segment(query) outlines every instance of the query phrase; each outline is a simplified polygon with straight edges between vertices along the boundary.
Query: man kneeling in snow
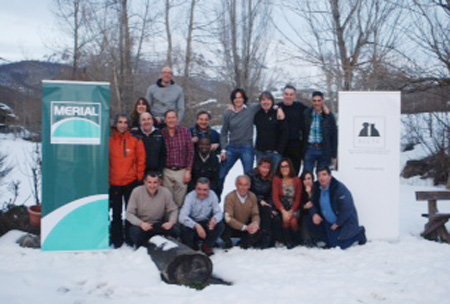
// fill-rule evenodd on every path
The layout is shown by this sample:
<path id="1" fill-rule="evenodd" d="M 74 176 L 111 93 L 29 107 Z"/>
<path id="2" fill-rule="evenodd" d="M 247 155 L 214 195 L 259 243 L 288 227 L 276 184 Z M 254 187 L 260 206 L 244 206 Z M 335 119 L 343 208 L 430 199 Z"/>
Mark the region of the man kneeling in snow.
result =
<path id="1" fill-rule="evenodd" d="M 160 180 L 157 172 L 148 172 L 144 179 L 144 185 L 135 188 L 131 194 L 127 208 L 126 217 L 131 224 L 130 231 L 130 236 L 136 248 L 142 245 L 154 235 L 173 235 L 172 229 L 177 222 L 178 208 L 173 199 L 172 195 L 169 190 L 164 187 L 160 186 Z M 163 219 L 167 219 L 167 221 L 163 223 Z"/>
<path id="2" fill-rule="evenodd" d="M 208 178 L 204 177 L 200 177 L 196 182 L 195 189 L 188 194 L 180 211 L 179 220 L 181 224 L 181 238 L 183 243 L 195 250 L 199 249 L 197 243 L 200 238 L 204 241 L 200 249 L 208 256 L 213 254 L 213 247 L 218 238 L 222 234 L 224 227 L 223 220 L 223 215 L 218 203 L 218 198 L 214 191 L 210 190 L 210 182 Z"/>
<path id="3" fill-rule="evenodd" d="M 243 248 L 248 248 L 256 245 L 260 241 L 261 237 L 260 230 L 259 231 L 260 218 L 256 195 L 249 190 L 251 183 L 250 178 L 244 174 L 236 178 L 236 189 L 227 195 L 225 199 L 225 218 L 226 226 L 222 237 L 225 243 L 225 248 L 232 248 L 232 244 L 231 237 L 240 237 L 241 241 L 240 246 Z"/>
<path id="4" fill-rule="evenodd" d="M 322 167 L 318 169 L 318 181 L 315 186 L 315 190 L 312 196 L 313 207 L 311 209 L 312 219 L 317 236 L 331 248 L 338 246 L 342 249 L 346 249 L 355 243 L 362 245 L 366 243 L 365 228 L 359 225 L 357 212 L 353 202 L 352 195 L 345 185 L 340 182 L 333 177 L 328 167 Z"/>

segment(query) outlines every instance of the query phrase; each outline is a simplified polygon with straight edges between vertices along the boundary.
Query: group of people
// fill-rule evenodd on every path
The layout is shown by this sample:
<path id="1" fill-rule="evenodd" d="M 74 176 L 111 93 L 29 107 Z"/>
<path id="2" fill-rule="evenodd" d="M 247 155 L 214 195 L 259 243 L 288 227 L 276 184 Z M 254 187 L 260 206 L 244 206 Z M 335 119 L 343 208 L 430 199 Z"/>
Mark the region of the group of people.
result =
<path id="1" fill-rule="evenodd" d="M 184 96 L 182 88 L 174 83 L 172 68 L 163 67 L 159 81 L 148 88 L 146 98 L 139 98 L 130 119 L 127 114 L 118 114 L 114 120 L 110 142 L 110 203 L 112 211 L 111 230 L 111 245 L 117 248 L 125 242 L 136 247 L 143 245 L 150 237 L 159 234 L 177 237 L 188 246 L 210 255 L 220 237 L 224 248 L 231 248 L 237 240 L 242 248 L 256 247 L 265 249 L 281 242 L 289 248 L 299 245 L 346 248 L 356 243 L 362 244 L 366 242 L 364 227 L 360 227 L 352 196 L 346 187 L 331 175 L 330 166 L 336 164 L 337 146 L 337 129 L 335 117 L 324 104 L 323 93 L 317 92 L 312 93 L 312 107 L 307 107 L 296 100 L 296 89 L 288 84 L 284 89 L 284 101 L 277 105 L 271 93 L 267 91 L 260 94 L 259 103 L 247 104 L 248 98 L 244 89 L 235 89 L 230 93 L 231 104 L 224 114 L 221 134 L 210 127 L 211 114 L 201 110 L 197 115 L 196 125 L 190 129 L 180 125 L 184 115 Z M 223 211 L 220 207 L 220 199 L 227 174 L 239 158 L 245 171 L 235 179 L 236 189 L 225 195 Z M 256 142 L 253 146 L 254 128 L 256 126 Z M 126 220 L 122 216 L 122 209 L 125 204 Z M 318 179 L 315 183 L 313 172 L 315 168 Z M 299 176 L 303 159 L 303 173 Z M 257 164 L 254 168 L 255 155 Z"/>

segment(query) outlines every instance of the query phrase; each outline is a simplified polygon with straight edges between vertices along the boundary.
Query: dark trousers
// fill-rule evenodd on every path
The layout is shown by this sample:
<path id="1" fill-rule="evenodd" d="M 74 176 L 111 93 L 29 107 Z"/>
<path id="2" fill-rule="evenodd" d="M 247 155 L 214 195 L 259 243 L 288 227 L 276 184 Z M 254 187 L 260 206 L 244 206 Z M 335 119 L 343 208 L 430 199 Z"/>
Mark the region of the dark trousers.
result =
<path id="1" fill-rule="evenodd" d="M 258 205 L 259 211 L 261 220 L 260 225 L 261 230 L 266 230 L 270 231 L 271 226 L 272 208 L 267 206 L 261 206 L 259 203 Z"/>
<path id="2" fill-rule="evenodd" d="M 218 222 L 213 230 L 209 230 L 208 226 L 210 221 L 197 222 L 203 227 L 207 235 L 205 240 L 203 240 L 203 244 L 206 244 L 209 248 L 213 248 L 217 240 L 224 230 L 224 225 L 223 221 Z M 180 225 L 180 234 L 182 242 L 186 245 L 195 250 L 199 250 L 197 244 L 201 239 L 199 238 L 195 228 L 190 228 L 184 225 Z"/>
<path id="3" fill-rule="evenodd" d="M 294 167 L 296 174 L 296 176 L 298 176 L 300 169 L 302 158 L 303 145 L 302 141 L 298 140 L 290 140 L 287 144 L 285 149 L 284 156 L 290 159 Z"/>
<path id="4" fill-rule="evenodd" d="M 128 242 L 130 241 L 128 231 L 129 225 L 127 221 L 124 222 L 122 215 L 123 203 L 125 203 L 125 211 L 132 191 L 136 187 L 137 183 L 136 181 L 132 183 L 124 186 L 115 186 L 111 185 L 109 189 L 109 199 L 110 207 L 112 210 L 112 215 L 110 229 L 110 243 L 116 248 L 120 247 L 123 243 L 124 239 Z"/>
<path id="5" fill-rule="evenodd" d="M 237 230 L 233 228 L 227 224 L 225 224 L 225 228 L 223 234 L 222 233 L 222 238 L 225 243 L 225 247 L 229 248 L 233 246 L 232 245 L 231 237 L 240 238 L 240 246 L 243 248 L 255 247 L 261 240 L 261 230 L 254 234 L 250 234 L 246 231 L 243 231 Z"/>
<path id="6" fill-rule="evenodd" d="M 260 224 L 261 228 L 261 248 L 267 248 L 273 246 L 276 241 L 281 242 L 283 241 L 282 222 L 280 216 L 278 212 L 273 212 L 272 207 L 262 206 L 258 204 L 260 214 L 261 222 Z"/>
<path id="7" fill-rule="evenodd" d="M 308 246 L 312 246 L 313 242 L 319 238 L 314 235 L 314 234 L 311 228 L 311 225 L 315 225 L 312 222 L 312 218 L 310 214 L 309 210 L 305 209 L 301 212 L 299 221 L 300 227 L 300 240 L 301 244 Z"/>
<path id="8" fill-rule="evenodd" d="M 130 237 L 133 245 L 137 248 L 141 246 L 145 243 L 152 237 L 156 235 L 158 235 L 176 237 L 176 229 L 172 228 L 171 230 L 166 230 L 161 227 L 161 223 L 156 223 L 151 225 L 153 228 L 151 230 L 147 231 L 142 230 L 140 226 L 132 225 L 130 223 L 129 231 Z"/>
<path id="9" fill-rule="evenodd" d="M 359 242 L 362 236 L 360 234 L 365 232 L 360 227 L 360 233 L 358 233 L 354 236 L 348 239 L 343 240 L 338 238 L 340 233 L 339 228 L 336 230 L 332 230 L 331 227 L 332 225 L 325 220 L 324 219 L 320 225 L 316 225 L 311 221 L 310 231 L 314 233 L 320 240 L 326 243 L 328 248 L 340 247 L 342 249 L 346 249 L 351 246 L 355 243 Z"/>

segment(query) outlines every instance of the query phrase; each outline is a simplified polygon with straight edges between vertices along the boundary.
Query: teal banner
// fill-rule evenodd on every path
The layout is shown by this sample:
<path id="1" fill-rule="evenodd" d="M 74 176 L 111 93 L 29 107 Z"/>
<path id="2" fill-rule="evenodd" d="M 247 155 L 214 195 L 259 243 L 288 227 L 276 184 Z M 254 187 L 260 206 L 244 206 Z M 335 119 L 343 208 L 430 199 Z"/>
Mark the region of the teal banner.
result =
<path id="1" fill-rule="evenodd" d="M 43 113 L 42 146 L 43 161 L 42 166 L 42 200 L 41 245 L 42 249 L 47 251 L 62 250 L 77 251 L 84 250 L 102 250 L 109 249 L 109 129 L 110 87 L 109 83 L 60 81 L 43 81 Z"/>

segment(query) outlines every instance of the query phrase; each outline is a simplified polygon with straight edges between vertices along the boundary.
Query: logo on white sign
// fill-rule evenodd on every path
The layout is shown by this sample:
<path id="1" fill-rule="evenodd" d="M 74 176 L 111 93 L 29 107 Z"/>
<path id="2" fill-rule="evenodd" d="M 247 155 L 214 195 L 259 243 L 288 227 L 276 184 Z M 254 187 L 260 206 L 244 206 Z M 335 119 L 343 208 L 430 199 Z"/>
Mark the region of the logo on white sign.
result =
<path id="1" fill-rule="evenodd" d="M 355 116 L 354 119 L 354 124 L 353 128 L 354 132 L 354 148 L 376 148 L 381 149 L 385 147 L 385 142 L 384 138 L 385 132 L 385 118 L 381 116 Z"/>

